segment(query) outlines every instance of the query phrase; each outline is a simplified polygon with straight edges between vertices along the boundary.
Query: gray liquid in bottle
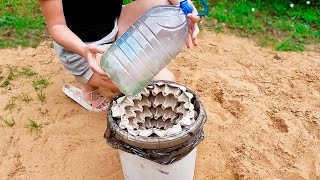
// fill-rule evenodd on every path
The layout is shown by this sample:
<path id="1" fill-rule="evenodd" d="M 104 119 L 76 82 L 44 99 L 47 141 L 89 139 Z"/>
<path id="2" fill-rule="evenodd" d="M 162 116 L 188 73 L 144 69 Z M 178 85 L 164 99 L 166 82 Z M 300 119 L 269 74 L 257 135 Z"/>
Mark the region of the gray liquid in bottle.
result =
<path id="1" fill-rule="evenodd" d="M 100 64 L 102 68 L 113 82 L 120 90 L 123 93 L 128 96 L 134 96 L 144 89 L 153 78 L 182 50 L 185 44 L 188 33 L 188 21 L 186 16 L 178 6 L 174 6 L 157 6 L 147 11 L 103 54 Z"/>

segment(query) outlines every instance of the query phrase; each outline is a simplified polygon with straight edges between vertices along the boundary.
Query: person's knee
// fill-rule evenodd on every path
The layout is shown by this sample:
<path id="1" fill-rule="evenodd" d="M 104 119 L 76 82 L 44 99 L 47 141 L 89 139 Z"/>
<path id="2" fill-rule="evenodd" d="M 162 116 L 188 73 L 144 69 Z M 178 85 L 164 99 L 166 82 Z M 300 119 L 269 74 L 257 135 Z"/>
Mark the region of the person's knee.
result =
<path id="1" fill-rule="evenodd" d="M 157 0 L 159 1 L 155 3 L 155 6 L 160 5 L 170 5 L 171 4 L 169 0 Z"/>
<path id="2" fill-rule="evenodd" d="M 120 16 L 118 20 L 118 26 L 119 30 L 117 35 L 116 38 L 117 39 L 125 32 L 129 29 L 132 24 L 146 11 L 156 6 L 161 5 L 170 5 L 170 2 L 167 0 L 148 0 L 150 1 L 142 0 L 137 0 L 125 5 L 122 9 Z"/>
<path id="3" fill-rule="evenodd" d="M 169 71 L 166 75 L 166 79 L 165 80 L 171 81 L 175 81 L 175 77 L 173 73 L 169 70 L 167 71 Z"/>
<path id="4" fill-rule="evenodd" d="M 157 74 L 153 79 L 154 80 L 164 80 L 171 81 L 175 81 L 175 77 L 174 75 L 169 69 L 165 68 Z"/>

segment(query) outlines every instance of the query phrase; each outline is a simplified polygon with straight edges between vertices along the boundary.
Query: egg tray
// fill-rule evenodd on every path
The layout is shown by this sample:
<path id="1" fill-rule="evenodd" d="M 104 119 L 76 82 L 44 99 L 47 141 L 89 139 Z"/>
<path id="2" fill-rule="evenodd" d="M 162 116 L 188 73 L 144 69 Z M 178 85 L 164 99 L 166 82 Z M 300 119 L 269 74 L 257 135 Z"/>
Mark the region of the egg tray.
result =
<path id="1" fill-rule="evenodd" d="M 124 142 L 124 143 L 135 147 L 147 149 L 159 149 L 172 147 L 188 141 L 202 129 L 205 121 L 206 121 L 206 114 L 202 104 L 197 96 L 188 88 L 175 82 L 167 81 L 154 81 L 135 97 L 128 97 L 121 93 L 116 96 L 111 102 L 108 111 L 107 129 L 105 133 L 105 138 Z"/>
<path id="2" fill-rule="evenodd" d="M 149 137 L 149 136 L 156 137 L 154 136 L 163 137 L 178 133 L 188 126 L 195 122 L 195 118 L 197 114 L 191 101 L 193 97 L 193 93 L 186 92 L 186 87 L 174 84 L 157 83 L 157 86 L 146 86 L 141 93 L 133 97 L 122 96 L 116 100 L 111 109 L 113 117 L 117 119 L 117 123 L 121 129 L 126 129 L 131 135 Z"/>

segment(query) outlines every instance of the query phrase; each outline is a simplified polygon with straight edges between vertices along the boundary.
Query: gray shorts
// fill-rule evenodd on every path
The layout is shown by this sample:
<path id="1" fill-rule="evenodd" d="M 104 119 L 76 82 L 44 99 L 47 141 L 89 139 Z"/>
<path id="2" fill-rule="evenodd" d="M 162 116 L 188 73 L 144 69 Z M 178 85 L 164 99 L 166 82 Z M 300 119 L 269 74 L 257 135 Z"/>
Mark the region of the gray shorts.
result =
<path id="1" fill-rule="evenodd" d="M 67 72 L 73 75 L 79 77 L 85 84 L 89 81 L 93 74 L 93 72 L 89 66 L 88 63 L 85 58 L 64 48 L 54 41 L 54 48 L 60 60 L 64 66 Z M 115 40 L 116 36 L 118 32 L 117 20 L 116 18 L 114 28 L 111 33 L 106 36 L 100 40 L 93 42 L 84 42 L 87 44 L 92 43 L 103 46 L 108 47 L 106 48 L 110 47 Z"/>

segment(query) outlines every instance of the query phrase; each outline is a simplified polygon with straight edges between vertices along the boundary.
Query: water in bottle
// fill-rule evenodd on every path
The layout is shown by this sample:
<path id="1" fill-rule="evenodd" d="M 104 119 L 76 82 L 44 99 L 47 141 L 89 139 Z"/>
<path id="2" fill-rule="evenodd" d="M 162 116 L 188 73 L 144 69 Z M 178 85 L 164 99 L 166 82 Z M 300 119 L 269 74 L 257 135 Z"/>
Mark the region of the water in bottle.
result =
<path id="1" fill-rule="evenodd" d="M 123 93 L 128 96 L 133 96 L 140 92 L 171 60 L 177 56 L 184 46 L 188 35 L 188 20 L 186 14 L 192 12 L 192 11 L 185 0 L 183 5 L 180 1 L 180 6 L 168 5 L 156 6 L 145 12 L 121 37 L 117 39 L 114 43 L 103 55 L 101 59 L 100 65 L 107 75 L 120 90 Z"/>

